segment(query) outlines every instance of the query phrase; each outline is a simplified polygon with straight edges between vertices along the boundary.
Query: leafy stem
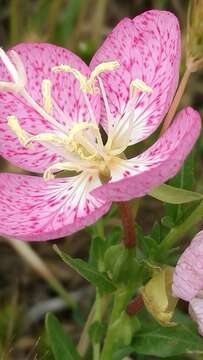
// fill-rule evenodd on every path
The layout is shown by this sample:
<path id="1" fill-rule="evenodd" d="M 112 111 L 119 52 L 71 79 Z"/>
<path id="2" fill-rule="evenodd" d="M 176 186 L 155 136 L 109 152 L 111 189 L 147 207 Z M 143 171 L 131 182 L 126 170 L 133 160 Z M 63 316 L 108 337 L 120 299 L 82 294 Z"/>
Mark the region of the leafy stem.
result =
<path id="1" fill-rule="evenodd" d="M 165 252 L 170 249 L 181 240 L 181 239 L 187 232 L 187 231 L 191 229 L 191 227 L 201 221 L 203 217 L 203 201 L 201 201 L 197 207 L 195 209 L 181 224 L 176 226 L 171 229 L 167 235 L 163 240 L 159 248 L 160 252 Z"/>
<path id="2" fill-rule="evenodd" d="M 101 322 L 102 318 L 101 299 L 98 289 L 96 291 L 95 308 L 94 321 Z M 100 347 L 100 342 L 95 342 L 97 343 L 93 343 L 93 360 L 99 360 L 100 356 L 100 351 L 101 345 Z"/>
<path id="3" fill-rule="evenodd" d="M 129 297 L 129 293 L 125 287 L 123 288 L 119 288 L 115 293 L 114 297 L 114 301 L 112 311 L 110 317 L 106 335 L 104 342 L 103 350 L 102 351 L 100 360 L 111 360 L 114 350 L 114 346 L 116 338 L 117 338 L 116 333 L 117 329 L 116 325 L 116 321 L 120 318 L 122 311 L 125 310 L 126 305 Z"/>

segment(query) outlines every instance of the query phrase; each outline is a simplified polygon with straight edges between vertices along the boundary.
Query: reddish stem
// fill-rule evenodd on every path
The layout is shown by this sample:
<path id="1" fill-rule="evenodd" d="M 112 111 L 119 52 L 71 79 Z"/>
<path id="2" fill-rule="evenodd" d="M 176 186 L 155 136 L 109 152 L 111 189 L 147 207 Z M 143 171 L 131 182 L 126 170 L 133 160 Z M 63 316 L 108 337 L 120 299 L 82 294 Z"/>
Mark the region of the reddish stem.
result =
<path id="1" fill-rule="evenodd" d="M 130 248 L 135 247 L 136 243 L 135 226 L 135 225 L 132 208 L 129 202 L 119 202 L 117 203 L 124 230 L 124 237 L 123 241 L 126 248 Z"/>
<path id="2" fill-rule="evenodd" d="M 165 132 L 170 125 L 173 120 L 175 114 L 181 99 L 184 92 L 190 76 L 191 72 L 191 68 L 189 67 L 188 67 L 185 72 L 183 76 L 177 91 L 170 108 L 168 113 L 164 121 L 163 125 L 160 136 L 161 135 Z"/>
<path id="3" fill-rule="evenodd" d="M 137 312 L 141 310 L 141 309 L 144 305 L 144 303 L 143 299 L 141 295 L 139 295 L 129 303 L 127 307 L 127 311 L 126 309 L 128 315 L 133 315 L 137 313 Z"/>

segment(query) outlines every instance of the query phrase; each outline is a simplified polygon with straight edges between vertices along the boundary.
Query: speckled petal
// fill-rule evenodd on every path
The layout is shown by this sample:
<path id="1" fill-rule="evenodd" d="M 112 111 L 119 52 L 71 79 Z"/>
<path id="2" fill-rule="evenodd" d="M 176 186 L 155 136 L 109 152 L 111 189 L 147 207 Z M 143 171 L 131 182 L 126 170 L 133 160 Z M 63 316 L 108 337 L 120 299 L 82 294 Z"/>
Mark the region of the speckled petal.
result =
<path id="1" fill-rule="evenodd" d="M 171 126 L 157 142 L 142 154 L 130 160 L 121 160 L 113 167 L 111 174 L 112 176 L 110 182 L 94 190 L 95 196 L 114 201 L 126 201 L 136 197 L 141 197 L 148 193 L 150 190 L 164 182 L 175 175 L 181 167 L 185 159 L 191 150 L 200 133 L 201 124 L 200 115 L 191 108 L 186 108 L 177 114 L 176 118 Z"/>
<path id="2" fill-rule="evenodd" d="M 199 291 L 203 289 L 203 231 L 200 231 L 194 238 L 190 245 L 184 252 L 179 259 L 174 273 L 173 282 L 173 294 L 178 297 L 186 301 L 191 301 L 199 292 Z"/>
<path id="3" fill-rule="evenodd" d="M 46 182 L 41 178 L 37 177 L 22 175 L 4 173 L 0 175 L 0 235 L 2 236 L 29 241 L 39 241 L 55 239 L 71 234 L 93 223 L 100 217 L 107 212 L 111 204 L 90 195 L 89 192 L 95 185 L 96 179 L 91 178 L 84 174 L 81 174 L 73 178 L 56 179 Z"/>
<path id="4" fill-rule="evenodd" d="M 203 336 L 203 298 L 194 297 L 190 302 L 189 308 L 189 312 L 193 320 L 197 322 L 198 324 L 198 330 L 201 336 Z"/>
<path id="5" fill-rule="evenodd" d="M 38 104 L 43 105 L 41 86 L 43 78 L 51 80 L 52 86 L 52 96 L 53 98 L 66 115 L 67 121 L 61 116 L 59 111 L 54 107 L 53 114 L 57 121 L 66 126 L 71 123 L 81 120 L 89 121 L 90 117 L 82 94 L 79 87 L 79 82 L 70 73 L 54 73 L 50 70 L 53 66 L 65 63 L 82 71 L 85 75 L 89 74 L 89 70 L 86 64 L 80 58 L 69 51 L 60 47 L 54 45 L 44 44 L 20 44 L 13 48 L 20 56 L 24 64 L 27 76 L 27 89 L 29 93 Z M 10 130 L 7 125 L 7 116 L 11 115 L 15 115 L 18 119 L 22 127 L 34 135 L 44 132 L 50 131 L 53 127 L 27 103 L 21 96 L 6 92 L 0 92 L 0 154 L 14 164 L 23 168 L 36 172 L 42 172 L 54 161 L 59 162 L 62 160 L 60 156 L 56 156 L 55 152 L 51 150 L 47 150 L 39 144 L 35 143 L 32 149 L 26 149 L 19 144 L 19 140 Z M 0 80 L 9 81 L 10 77 L 5 67 L 0 60 Z M 99 117 L 99 101 L 98 96 L 91 98 L 93 108 Z"/>
<path id="6" fill-rule="evenodd" d="M 132 19 L 126 18 L 119 23 L 108 37 L 92 59 L 90 66 L 92 69 L 98 64 L 105 61 L 114 60 L 118 61 L 120 65 L 118 69 L 112 72 L 107 72 L 100 75 L 103 81 L 111 111 L 114 117 L 115 121 L 123 114 L 129 97 L 129 89 L 131 81 L 137 79 L 141 79 L 148 85 L 153 88 L 153 94 L 140 93 L 136 101 L 133 122 L 133 129 L 131 139 L 131 143 L 136 143 L 146 138 L 156 129 L 167 112 L 177 86 L 179 74 L 180 50 L 180 32 L 177 18 L 172 13 L 164 11 L 153 10 L 144 13 Z M 107 122 L 105 112 L 103 108 L 102 123 L 107 130 Z"/>

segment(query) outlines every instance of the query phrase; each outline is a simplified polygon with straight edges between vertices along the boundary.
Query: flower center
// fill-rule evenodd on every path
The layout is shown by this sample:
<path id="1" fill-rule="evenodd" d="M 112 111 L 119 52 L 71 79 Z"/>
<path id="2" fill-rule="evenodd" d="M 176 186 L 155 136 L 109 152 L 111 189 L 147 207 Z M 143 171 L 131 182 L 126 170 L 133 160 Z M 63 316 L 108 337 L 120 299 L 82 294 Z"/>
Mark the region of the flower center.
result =
<path id="1" fill-rule="evenodd" d="M 25 88 L 27 79 L 23 64 L 19 56 L 15 51 L 11 51 L 11 60 L 1 48 L 0 50 L 0 58 L 4 63 L 14 82 L 0 82 L 0 90 L 7 91 L 12 91 L 23 97 L 29 105 L 51 124 L 53 131 L 48 132 L 35 135 L 30 134 L 21 127 L 17 118 L 12 113 L 8 118 L 8 125 L 18 138 L 21 144 L 26 147 L 32 146 L 32 143 L 36 141 L 49 148 L 55 147 L 57 153 L 62 154 L 64 158 L 63 162 L 52 164 L 44 173 L 44 179 L 48 180 L 54 177 L 54 173 L 61 171 L 73 171 L 80 172 L 85 171 L 89 174 L 96 174 L 100 177 L 101 181 L 107 181 L 110 177 L 112 167 L 119 161 L 121 155 L 128 145 L 131 133 L 131 123 L 129 114 L 134 110 L 134 100 L 139 92 L 152 92 L 152 89 L 141 80 L 138 79 L 131 82 L 129 92 L 129 100 L 125 109 L 125 113 L 114 123 L 108 102 L 105 90 L 100 74 L 105 71 L 113 71 L 117 69 L 120 64 L 116 61 L 102 63 L 95 67 L 89 77 L 84 76 L 80 71 L 67 65 L 59 65 L 52 68 L 52 72 L 67 72 L 71 73 L 76 77 L 80 84 L 81 94 L 82 92 L 89 113 L 89 117 L 88 121 L 78 122 L 73 126 L 67 129 L 56 120 L 53 116 L 54 107 L 67 125 L 71 123 L 66 115 L 57 104 L 52 97 L 52 85 L 50 80 L 44 79 L 42 83 L 43 106 L 40 106 L 31 96 Z M 108 137 L 106 144 L 103 143 L 102 137 L 88 95 L 92 95 L 100 93 L 104 102 L 108 124 L 108 129 L 107 133 Z"/>

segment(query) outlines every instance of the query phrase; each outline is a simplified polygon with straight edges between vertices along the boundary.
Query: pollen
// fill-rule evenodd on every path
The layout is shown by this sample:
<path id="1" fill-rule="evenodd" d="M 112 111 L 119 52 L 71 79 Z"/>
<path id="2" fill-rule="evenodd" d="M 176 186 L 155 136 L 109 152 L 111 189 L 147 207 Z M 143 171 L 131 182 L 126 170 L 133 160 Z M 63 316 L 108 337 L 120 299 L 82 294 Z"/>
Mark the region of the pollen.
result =
<path id="1" fill-rule="evenodd" d="M 7 121 L 8 121 L 8 125 L 13 132 L 17 137 L 18 138 L 20 143 L 24 146 L 25 146 L 29 139 L 29 134 L 22 128 L 21 127 L 18 120 L 16 116 L 12 115 L 10 116 L 8 116 Z"/>
<path id="2" fill-rule="evenodd" d="M 136 80 L 132 80 L 130 86 L 130 93 L 131 97 L 136 96 L 138 91 L 144 92 L 147 93 L 152 93 L 153 91 L 154 90 L 143 81 L 140 79 L 134 79 Z"/>
<path id="3" fill-rule="evenodd" d="M 44 79 L 42 82 L 42 87 L 43 103 L 43 107 L 45 111 L 49 114 L 51 114 L 52 110 L 52 106 L 51 91 L 51 81 L 47 79 Z"/>

